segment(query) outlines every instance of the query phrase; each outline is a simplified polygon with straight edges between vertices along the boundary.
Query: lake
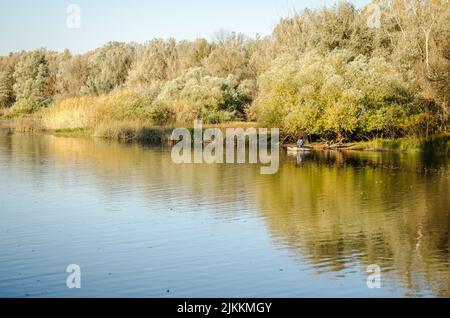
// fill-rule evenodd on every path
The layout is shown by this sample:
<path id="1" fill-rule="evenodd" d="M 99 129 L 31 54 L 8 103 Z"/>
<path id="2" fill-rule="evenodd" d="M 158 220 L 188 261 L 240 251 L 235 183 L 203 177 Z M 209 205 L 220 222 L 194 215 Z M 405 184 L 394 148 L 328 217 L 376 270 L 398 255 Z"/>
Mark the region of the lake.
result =
<path id="1" fill-rule="evenodd" d="M 61 137 L 42 134 L 12 134 L 2 131 L 0 138 L 0 297 L 449 297 L 450 272 L 449 261 L 450 162 L 447 157 L 427 156 L 420 153 L 341 152 L 314 152 L 291 157 L 282 152 L 279 173 L 261 176 L 258 164 L 174 164 L 171 160 L 171 148 L 167 146 L 116 142 L 90 138 Z M 81 289 L 69 289 L 66 285 L 68 264 L 78 264 L 81 269 Z M 368 288 L 368 265 L 379 265 L 381 288 Z"/>

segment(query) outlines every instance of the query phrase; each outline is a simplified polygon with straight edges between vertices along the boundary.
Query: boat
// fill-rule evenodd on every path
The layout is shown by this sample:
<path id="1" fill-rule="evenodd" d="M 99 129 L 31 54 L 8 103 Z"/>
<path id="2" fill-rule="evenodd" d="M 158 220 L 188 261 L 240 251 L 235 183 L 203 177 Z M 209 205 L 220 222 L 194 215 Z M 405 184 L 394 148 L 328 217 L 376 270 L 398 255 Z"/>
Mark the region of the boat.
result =
<path id="1" fill-rule="evenodd" d="M 288 146 L 287 149 L 288 152 L 309 152 L 313 149 L 312 148 L 302 147 L 304 148 L 294 147 Z"/>

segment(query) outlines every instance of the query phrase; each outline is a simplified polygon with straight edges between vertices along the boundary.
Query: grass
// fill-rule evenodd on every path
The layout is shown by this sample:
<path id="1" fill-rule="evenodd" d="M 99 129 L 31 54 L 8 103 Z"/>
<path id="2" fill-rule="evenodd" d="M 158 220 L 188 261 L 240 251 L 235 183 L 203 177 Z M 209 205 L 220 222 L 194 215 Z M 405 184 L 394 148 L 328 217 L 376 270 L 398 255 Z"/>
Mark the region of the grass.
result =
<path id="1" fill-rule="evenodd" d="M 421 152 L 426 152 L 440 154 L 450 154 L 450 133 L 444 133 L 439 135 L 433 136 L 428 139 L 422 139 L 410 137 L 409 138 L 389 139 L 376 139 L 365 142 L 360 142 L 347 149 L 358 150 L 385 151 Z"/>
<path id="2" fill-rule="evenodd" d="M 156 142 L 166 142 L 170 140 L 171 134 L 174 128 L 166 127 L 156 127 L 148 125 L 146 122 L 136 120 L 134 121 L 121 122 L 119 121 L 106 123 L 98 125 L 93 132 L 94 137 L 115 139 L 118 140 L 134 140 Z"/>
<path id="3" fill-rule="evenodd" d="M 86 137 L 94 135 L 92 129 L 86 128 L 77 128 L 75 129 L 66 128 L 62 129 L 57 129 L 52 131 L 55 135 L 60 136 L 80 137 Z"/>
<path id="4" fill-rule="evenodd" d="M 22 117 L 19 119 L 13 121 L 11 125 L 14 132 L 33 133 L 39 132 L 43 130 L 42 124 L 39 118 L 35 116 L 25 116 L 27 117 Z"/>
<path id="5" fill-rule="evenodd" d="M 379 151 L 393 151 L 391 150 L 400 151 L 420 151 L 422 147 L 422 140 L 413 138 L 389 139 L 381 139 L 377 138 L 369 141 L 364 142 L 360 142 L 351 148 L 354 149 L 372 150 Z"/>
<path id="6" fill-rule="evenodd" d="M 1 108 L 0 106 L 0 119 L 9 119 L 20 118 L 22 114 L 14 113 L 11 108 Z"/>
<path id="7" fill-rule="evenodd" d="M 141 131 L 152 126 L 152 123 L 148 115 L 147 108 L 150 102 L 141 94 L 137 94 L 132 91 L 121 91 L 105 96 L 97 96 L 99 97 L 87 96 L 69 98 L 55 103 L 48 108 L 42 111 L 42 124 L 45 129 L 54 131 L 58 133 L 71 134 L 81 133 L 86 134 L 87 132 L 96 137 L 101 137 L 119 139 L 137 139 L 142 135 Z"/>
<path id="8" fill-rule="evenodd" d="M 6 116 L 10 111 L 10 110 L 11 109 L 7 108 L 0 107 L 0 118 L 2 118 Z"/>
<path id="9" fill-rule="evenodd" d="M 47 129 L 56 130 L 69 129 L 67 130 L 85 129 L 92 126 L 94 118 L 95 106 L 96 98 L 88 96 L 82 96 L 84 97 L 66 99 L 55 103 L 42 111 L 42 124 Z"/>
<path id="10" fill-rule="evenodd" d="M 147 140 L 168 139 L 170 135 L 169 128 L 176 126 L 172 121 L 166 125 L 161 125 L 161 119 L 166 115 L 160 114 L 161 118 L 155 118 L 152 102 L 149 96 L 132 90 L 121 90 L 108 95 L 95 97 L 87 96 L 70 98 L 55 102 L 49 107 L 41 111 L 42 125 L 44 129 L 60 133 L 69 134 L 90 132 L 95 137 L 129 140 Z M 256 123 L 234 122 L 214 125 L 203 125 L 204 129 L 213 127 L 222 129 L 226 128 L 249 127 L 255 127 Z M 193 123 L 181 126 L 188 128 L 193 128 Z"/>

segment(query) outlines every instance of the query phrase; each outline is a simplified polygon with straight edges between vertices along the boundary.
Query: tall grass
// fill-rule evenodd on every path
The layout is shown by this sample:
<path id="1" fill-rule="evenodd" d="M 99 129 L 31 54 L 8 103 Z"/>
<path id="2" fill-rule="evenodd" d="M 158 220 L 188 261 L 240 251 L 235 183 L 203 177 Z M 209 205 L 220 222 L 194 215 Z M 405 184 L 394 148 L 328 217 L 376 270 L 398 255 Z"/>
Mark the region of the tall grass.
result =
<path id="1" fill-rule="evenodd" d="M 8 108 L 4 108 L 0 107 L 0 118 L 7 115 L 10 111 L 10 109 Z"/>
<path id="2" fill-rule="evenodd" d="M 81 129 L 92 128 L 94 123 L 95 111 L 97 101 L 97 97 L 85 96 L 80 97 L 65 99 L 54 104 L 42 112 L 42 123 L 45 128 L 53 130 L 66 129 Z"/>
<path id="3" fill-rule="evenodd" d="M 170 109 L 163 108 L 159 102 L 154 102 L 153 97 L 149 94 L 139 90 L 127 89 L 123 89 L 101 96 L 89 96 L 75 97 L 56 102 L 46 109 L 41 112 L 42 118 L 42 124 L 45 129 L 56 131 L 84 130 L 91 131 L 94 136 L 99 137 L 119 139 L 161 139 L 166 138 L 164 127 L 173 123 L 173 114 Z"/>
<path id="4" fill-rule="evenodd" d="M 4 108 L 0 107 L 0 119 L 9 119 L 17 117 L 21 116 L 20 115 L 13 112 L 12 109 L 13 108 Z"/>
<path id="5" fill-rule="evenodd" d="M 30 133 L 34 133 L 39 132 L 43 130 L 42 123 L 38 117 L 36 116 L 28 116 L 17 120 L 13 120 L 12 125 L 12 129 L 16 132 Z"/>
<path id="6" fill-rule="evenodd" d="M 137 139 L 139 132 L 149 127 L 143 121 L 139 120 L 134 120 L 118 121 L 116 120 L 107 122 L 105 121 L 100 122 L 95 126 L 93 135 L 96 137 L 108 138 L 129 140 L 132 139 Z"/>
<path id="7" fill-rule="evenodd" d="M 443 154 L 450 155 L 450 134 L 446 133 L 433 136 L 427 139 L 412 138 L 386 139 L 375 139 L 370 141 L 358 143 L 354 146 L 350 149 L 357 150 L 391 151 L 417 151 L 438 154 Z"/>

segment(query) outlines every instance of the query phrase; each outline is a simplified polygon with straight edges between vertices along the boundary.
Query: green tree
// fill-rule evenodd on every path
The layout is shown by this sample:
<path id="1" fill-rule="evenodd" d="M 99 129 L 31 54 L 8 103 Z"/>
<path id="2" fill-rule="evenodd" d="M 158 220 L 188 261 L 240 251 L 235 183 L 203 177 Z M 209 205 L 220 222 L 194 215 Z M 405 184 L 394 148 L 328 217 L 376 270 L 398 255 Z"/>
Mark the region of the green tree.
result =
<path id="1" fill-rule="evenodd" d="M 16 98 L 16 102 L 13 109 L 18 112 L 31 112 L 49 104 L 52 96 L 48 94 L 47 86 L 49 77 L 48 62 L 47 62 L 44 50 L 37 50 L 31 52 L 25 53 L 21 55 L 15 69 L 13 76 L 15 83 L 13 87 Z"/>
<path id="2" fill-rule="evenodd" d="M 157 98 L 157 101 L 172 107 L 173 111 L 177 116 L 177 121 L 190 123 L 196 118 L 201 119 L 208 123 L 216 123 L 244 117 L 244 106 L 250 102 L 252 93 L 250 83 L 244 81 L 241 85 L 237 77 L 232 75 L 223 78 L 219 77 L 209 76 L 203 68 L 193 68 L 183 75 L 165 84 L 161 92 Z"/>
<path id="3" fill-rule="evenodd" d="M 17 63 L 18 57 L 19 56 L 11 54 L 10 56 L 4 57 L 0 57 L 0 107 L 9 107 L 13 105 L 15 101 L 15 96 L 13 87 L 14 83 L 14 76 L 13 76 L 16 63 Z"/>
<path id="4" fill-rule="evenodd" d="M 86 83 L 87 90 L 91 93 L 96 94 L 101 94 L 108 93 L 117 87 L 121 86 L 125 81 L 134 58 L 135 50 L 133 45 L 116 42 L 112 42 L 97 50 L 89 57 L 89 74 Z"/>

